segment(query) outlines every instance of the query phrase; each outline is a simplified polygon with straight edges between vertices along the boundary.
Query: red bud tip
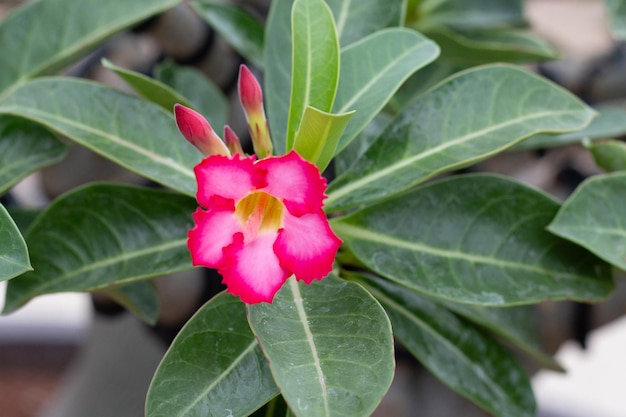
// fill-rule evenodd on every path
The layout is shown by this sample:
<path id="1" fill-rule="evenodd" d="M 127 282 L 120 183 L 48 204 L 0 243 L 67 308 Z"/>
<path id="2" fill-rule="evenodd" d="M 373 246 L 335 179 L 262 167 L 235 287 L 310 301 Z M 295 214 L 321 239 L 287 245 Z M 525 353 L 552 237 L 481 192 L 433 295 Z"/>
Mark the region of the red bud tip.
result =
<path id="1" fill-rule="evenodd" d="M 234 154 L 244 155 L 244 154 L 239 137 L 236 134 L 228 125 L 224 125 L 224 137 L 226 145 L 231 153 L 231 154 L 236 155 Z"/>
<path id="2" fill-rule="evenodd" d="M 191 109 L 179 104 L 175 104 L 174 109 L 175 117 L 178 128 L 181 133 L 186 139 L 206 156 L 214 154 L 218 154 L 231 156 L 225 144 L 214 131 L 206 119 L 199 113 Z"/>
<path id="3" fill-rule="evenodd" d="M 243 63 L 240 67 L 238 82 L 238 87 L 239 95 L 242 106 L 246 112 L 255 112 L 262 111 L 263 101 L 262 89 L 259 83 L 250 70 Z"/>

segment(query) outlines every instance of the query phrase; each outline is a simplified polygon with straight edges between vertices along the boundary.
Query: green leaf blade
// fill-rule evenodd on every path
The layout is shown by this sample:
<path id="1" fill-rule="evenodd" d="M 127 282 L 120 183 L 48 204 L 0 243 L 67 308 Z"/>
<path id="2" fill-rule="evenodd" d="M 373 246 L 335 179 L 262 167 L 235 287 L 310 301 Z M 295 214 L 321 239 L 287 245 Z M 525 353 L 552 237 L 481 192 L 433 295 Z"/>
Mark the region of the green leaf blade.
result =
<path id="1" fill-rule="evenodd" d="M 626 172 L 620 172 L 612 174 L 595 176 L 585 181 L 563 205 L 556 217 L 548 227 L 549 231 L 588 249 L 599 257 L 621 269 L 626 270 L 626 219 L 624 208 L 626 204 Z"/>
<path id="2" fill-rule="evenodd" d="M 32 269 L 29 258 L 28 248 L 19 230 L 3 205 L 0 204 L 0 235 L 2 238 L 0 241 L 0 281 L 4 281 L 15 277 L 23 273 Z"/>
<path id="3" fill-rule="evenodd" d="M 507 306 L 527 304 L 547 300 L 569 299 L 594 302 L 605 299 L 613 289 L 610 267 L 586 251 L 561 239 L 552 238 L 545 228 L 555 215 L 559 207 L 557 203 L 542 193 L 503 177 L 488 175 L 464 175 L 423 186 L 411 192 L 331 221 L 332 229 L 344 240 L 344 244 L 360 262 L 375 272 L 412 289 L 430 296 L 456 302 L 489 306 Z"/>
<path id="4" fill-rule="evenodd" d="M 300 417 L 329 416 L 369 416 L 372 412 L 390 385 L 394 366 L 392 338 L 390 324 L 381 306 L 358 284 L 345 282 L 332 275 L 308 286 L 291 278 L 276 295 L 272 304 L 257 304 L 248 306 L 249 322 L 270 362 L 270 367 L 283 396 L 295 414 Z"/>
<path id="5" fill-rule="evenodd" d="M 594 112 L 569 93 L 543 79 L 512 66 L 494 65 L 465 71 L 450 78 L 420 98 L 397 117 L 352 167 L 329 185 L 325 209 L 330 212 L 375 201 L 403 191 L 437 174 L 472 164 L 503 150 L 531 135 L 544 131 L 568 131 L 582 128 L 591 121 Z"/>
<path id="6" fill-rule="evenodd" d="M 126 186 L 96 184 L 77 189 L 59 198 L 41 214 L 29 229 L 26 237 L 30 250 L 34 271 L 12 280 L 7 288 L 7 296 L 4 313 L 13 311 L 37 295 L 69 291 L 87 291 L 106 288 L 110 285 L 125 283 L 184 270 L 192 268 L 186 242 L 186 232 L 192 225 L 191 214 L 196 208 L 195 201 L 185 196 L 163 191 Z"/>
<path id="7" fill-rule="evenodd" d="M 157 369 L 148 393 L 146 405 L 146 417 L 170 417 L 221 416 L 225 415 L 240 416 L 248 415 L 278 394 L 265 358 L 248 326 L 244 304 L 230 295 L 222 293 L 208 302 L 187 322 L 174 341 Z"/>
<path id="8" fill-rule="evenodd" d="M 597 165 L 604 169 L 606 172 L 626 171 L 626 143 L 618 141 L 607 141 L 605 142 L 593 143 L 589 145 L 589 149 Z"/>

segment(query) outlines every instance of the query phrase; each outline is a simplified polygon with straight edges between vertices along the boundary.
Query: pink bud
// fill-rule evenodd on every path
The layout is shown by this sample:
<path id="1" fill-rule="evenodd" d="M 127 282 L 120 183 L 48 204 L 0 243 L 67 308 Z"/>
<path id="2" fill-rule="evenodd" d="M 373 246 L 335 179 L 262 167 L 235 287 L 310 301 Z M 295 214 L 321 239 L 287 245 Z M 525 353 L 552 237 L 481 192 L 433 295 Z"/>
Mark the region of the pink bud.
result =
<path id="1" fill-rule="evenodd" d="M 241 145 L 240 140 L 234 131 L 228 125 L 224 125 L 224 138 L 227 146 L 232 155 L 236 155 L 234 154 L 244 155 L 244 153 Z"/>
<path id="2" fill-rule="evenodd" d="M 251 72 L 245 65 L 241 65 L 238 82 L 239 97 L 243 108 L 251 137 L 253 146 L 255 152 L 261 159 L 271 155 L 272 151 L 272 144 L 263 105 L 263 97 L 261 87 L 257 80 Z"/>
<path id="3" fill-rule="evenodd" d="M 205 118 L 197 112 L 180 104 L 175 104 L 174 111 L 177 125 L 180 132 L 186 139 L 206 156 L 217 154 L 230 156 L 228 149 L 224 143 L 215 132 Z"/>

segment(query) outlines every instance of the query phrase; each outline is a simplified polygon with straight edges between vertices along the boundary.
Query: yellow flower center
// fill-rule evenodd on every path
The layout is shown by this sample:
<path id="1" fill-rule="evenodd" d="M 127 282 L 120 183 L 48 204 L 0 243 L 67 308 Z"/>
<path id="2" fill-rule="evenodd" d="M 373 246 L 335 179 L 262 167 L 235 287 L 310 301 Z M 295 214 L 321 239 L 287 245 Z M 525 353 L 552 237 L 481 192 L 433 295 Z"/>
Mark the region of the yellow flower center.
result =
<path id="1" fill-rule="evenodd" d="M 275 232 L 282 227 L 282 218 L 284 206 L 280 200 L 273 196 L 263 191 L 256 191 L 251 193 L 239 201 L 235 207 L 235 214 L 244 228 L 244 241 L 248 242 L 256 237 L 258 233 L 269 232 Z"/>

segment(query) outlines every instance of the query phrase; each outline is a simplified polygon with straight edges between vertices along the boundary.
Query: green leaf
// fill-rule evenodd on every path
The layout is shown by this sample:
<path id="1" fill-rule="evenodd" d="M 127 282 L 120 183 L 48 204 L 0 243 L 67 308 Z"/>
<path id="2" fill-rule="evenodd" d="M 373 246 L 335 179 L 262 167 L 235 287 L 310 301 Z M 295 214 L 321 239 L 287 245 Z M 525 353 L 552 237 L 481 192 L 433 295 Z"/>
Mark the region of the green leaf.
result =
<path id="1" fill-rule="evenodd" d="M 402 26 L 404 1 L 402 0 L 388 0 L 384 1 L 376 0 L 326 0 L 333 13 L 336 24 L 339 41 L 342 48 L 360 40 L 368 35 L 388 27 Z"/>
<path id="2" fill-rule="evenodd" d="M 160 301 L 156 290 L 152 282 L 148 281 L 137 281 L 125 284 L 117 285 L 103 290 L 103 292 L 119 304 L 136 315 L 142 320 L 151 325 L 155 325 L 157 321 L 160 307 Z"/>
<path id="3" fill-rule="evenodd" d="M 359 158 L 364 154 L 369 147 L 379 136 L 392 119 L 388 114 L 381 112 L 373 118 L 368 125 L 359 133 L 355 139 L 334 158 L 334 167 L 336 176 L 348 170 L 354 163 Z"/>
<path id="4" fill-rule="evenodd" d="M 164 191 L 117 185 L 96 184 L 77 189 L 55 200 L 32 224 L 25 237 L 29 247 L 34 271 L 11 281 L 7 289 L 5 313 L 13 311 L 37 295 L 68 291 L 85 291 L 108 288 L 112 284 L 120 284 L 192 268 L 187 247 L 187 231 L 192 225 L 191 214 L 197 207 L 195 201 L 185 196 Z"/>
<path id="5" fill-rule="evenodd" d="M 8 212 L 22 234 L 25 234 L 27 230 L 41 212 L 41 210 L 35 209 L 27 209 L 15 207 L 12 206 L 7 209 Z"/>
<path id="6" fill-rule="evenodd" d="M 351 168 L 330 184 L 327 194 L 326 210 L 333 211 L 371 202 L 403 191 L 435 175 L 472 164 L 495 154 L 531 135 L 544 131 L 560 132 L 579 129 L 589 124 L 594 112 L 568 92 L 541 78 L 516 67 L 505 65 L 493 65 L 462 72 L 448 79 L 404 110 Z"/>
<path id="7" fill-rule="evenodd" d="M 608 13 L 610 17 L 612 27 L 613 35 L 617 40 L 626 41 L 626 1 L 622 0 L 604 0 Z"/>
<path id="8" fill-rule="evenodd" d="M 330 114 L 307 106 L 294 142 L 294 149 L 305 159 L 317 165 L 320 171 L 323 171 L 328 165 L 336 152 L 339 140 L 347 124 L 353 116 L 354 112 L 339 114 Z"/>
<path id="9" fill-rule="evenodd" d="M 319 282 L 313 282 L 310 286 L 291 278 L 276 295 L 272 304 L 262 303 L 248 306 L 249 323 L 269 361 L 275 380 L 283 396 L 295 414 L 300 417 L 327 416 L 369 416 L 377 405 L 390 385 L 394 369 L 393 346 L 390 323 L 382 308 L 369 293 L 357 284 L 343 281 L 332 275 Z"/>
<path id="10" fill-rule="evenodd" d="M 600 301 L 612 292 L 611 272 L 607 265 L 583 249 L 550 235 L 545 228 L 557 212 L 560 205 L 544 194 L 506 178 L 489 175 L 466 175 L 454 177 L 421 187 L 413 191 L 346 216 L 331 220 L 332 229 L 344 240 L 344 244 L 360 262 L 377 273 L 405 286 L 437 298 L 463 303 L 498 306 L 520 305 L 547 300 L 571 299 L 585 301 Z"/>
<path id="11" fill-rule="evenodd" d="M 110 69 L 123 79 L 127 83 L 137 92 L 139 96 L 158 105 L 170 113 L 177 102 L 188 107 L 193 107 L 192 104 L 170 87 L 156 80 L 135 71 L 125 69 L 115 65 L 106 59 L 102 59 L 102 64 L 105 68 Z"/>
<path id="12" fill-rule="evenodd" d="M 0 116 L 0 196 L 2 194 L 27 175 L 41 168 L 58 162 L 65 156 L 68 150 L 68 146 L 61 142 L 47 130 L 38 125 L 19 118 L 4 116 Z"/>
<path id="13" fill-rule="evenodd" d="M 589 146 L 589 148 L 597 165 L 609 172 L 620 171 L 626 171 L 626 143 L 618 141 L 606 141 L 604 142 L 594 143 Z"/>
<path id="14" fill-rule="evenodd" d="M 542 134 L 533 136 L 515 145 L 511 150 L 515 151 L 542 148 L 549 148 L 568 144 L 581 142 L 584 140 L 591 140 L 618 137 L 626 134 L 626 111 L 623 107 L 607 105 L 593 107 L 597 114 L 586 128 L 563 134 L 557 135 Z"/>
<path id="15" fill-rule="evenodd" d="M 4 91 L 13 84 L 44 73 L 50 74 L 59 70 L 115 33 L 144 20 L 177 4 L 180 0 L 135 0 L 131 2 L 120 0 L 102 2 L 98 0 L 46 0 L 42 1 L 29 2 L 12 13 L 0 23 L 0 91 Z"/>
<path id="16" fill-rule="evenodd" d="M 339 150 L 345 148 L 356 136 L 378 113 L 409 76 L 435 59 L 440 51 L 436 44 L 414 31 L 400 28 L 379 31 L 342 50 L 339 87 L 333 108 L 333 113 L 345 113 L 355 109 L 356 113 L 341 139 Z"/>
<path id="17" fill-rule="evenodd" d="M 247 322 L 244 304 L 230 295 L 222 293 L 209 301 L 190 319 L 177 336 L 159 366 L 149 389 L 146 405 L 146 417 L 238 416 L 247 416 L 277 395 L 278 391 L 274 383 L 266 360 Z"/>
<path id="18" fill-rule="evenodd" d="M 443 26 L 453 27 L 458 29 L 487 28 L 518 26 L 525 24 L 523 13 L 522 0 L 424 0 L 419 2 L 417 14 L 421 19 L 417 22 L 420 27 Z"/>
<path id="19" fill-rule="evenodd" d="M 529 379 L 512 355 L 483 333 L 459 319 L 446 309 L 397 285 L 372 277 L 362 279 L 367 289 L 383 304 L 392 323 L 396 338 L 428 369 L 447 386 L 471 400 L 495 416 L 504 417 L 534 417 L 536 412 L 536 405 Z"/>
<path id="20" fill-rule="evenodd" d="M 557 58 L 557 52 L 544 41 L 530 33 L 517 30 L 503 29 L 484 31 L 468 31 L 458 32 L 443 28 L 436 28 L 429 31 L 425 34 L 441 47 L 443 58 L 455 65 L 461 65 L 466 67 L 497 62 L 526 63 L 532 63 Z"/>
<path id="21" fill-rule="evenodd" d="M 548 227 L 549 231 L 588 249 L 599 257 L 626 271 L 626 217 L 624 207 L 626 207 L 626 172 L 618 172 L 613 174 L 594 176 L 582 183 L 573 194 L 563 205 L 556 217 Z"/>
<path id="22" fill-rule="evenodd" d="M 228 119 L 228 101 L 220 89 L 208 78 L 201 72 L 191 67 L 179 66 L 170 61 L 166 61 L 155 67 L 155 78 L 168 85 L 181 94 L 194 105 L 192 107 L 204 115 L 216 132 L 221 132 Z"/>
<path id="23" fill-rule="evenodd" d="M 189 195 L 195 195 L 196 183 L 192 168 L 201 160 L 201 154 L 181 136 L 176 127 L 173 115 L 150 103 L 98 84 L 77 79 L 52 77 L 37 79 L 21 85 L 0 99 L 0 113 L 20 116 L 41 124 L 81 144 L 129 169 L 153 180 Z"/>
<path id="24" fill-rule="evenodd" d="M 191 3 L 194 8 L 201 17 L 205 20 L 240 54 L 259 68 L 263 68 L 263 54 L 264 28 L 262 23 L 257 19 L 238 6 L 227 4 L 221 2 L 208 0 L 196 0 Z"/>
<path id="25" fill-rule="evenodd" d="M 0 240 L 0 281 L 4 281 L 15 277 L 27 271 L 32 269 L 30 263 L 28 250 L 25 242 L 21 234 L 16 225 L 2 204 L 0 204 L 0 236 L 3 236 Z"/>
<path id="26" fill-rule="evenodd" d="M 293 43 L 292 48 L 292 62 L 291 89 L 286 144 L 286 150 L 292 150 L 296 132 L 299 128 L 305 109 L 309 106 L 325 112 L 331 112 L 337 88 L 339 77 L 339 46 L 332 12 L 323 0 L 296 0 L 293 5 L 291 21 Z"/>

